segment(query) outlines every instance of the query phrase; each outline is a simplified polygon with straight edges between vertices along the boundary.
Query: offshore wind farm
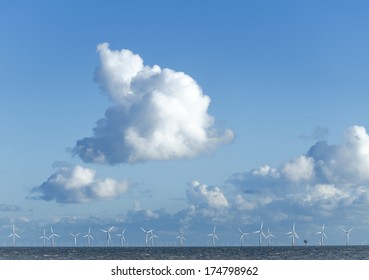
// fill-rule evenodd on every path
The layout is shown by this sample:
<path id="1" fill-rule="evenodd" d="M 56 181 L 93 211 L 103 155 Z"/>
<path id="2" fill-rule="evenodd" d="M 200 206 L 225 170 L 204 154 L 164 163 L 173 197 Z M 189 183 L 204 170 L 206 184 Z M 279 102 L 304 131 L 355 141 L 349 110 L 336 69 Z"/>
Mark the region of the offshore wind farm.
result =
<path id="1" fill-rule="evenodd" d="M 120 259 L 166 259 L 171 260 L 210 259 L 217 260 L 240 259 L 263 260 L 354 260 L 369 259 L 369 245 L 349 245 L 349 235 L 354 228 L 347 230 L 343 228 L 338 229 L 344 232 L 345 245 L 327 245 L 322 242 L 325 232 L 325 224 L 320 231 L 315 233 L 319 235 L 319 244 L 307 246 L 307 242 L 303 244 L 296 244 L 297 233 L 295 223 L 288 235 L 277 236 L 271 233 L 269 226 L 265 235 L 263 231 L 263 222 L 258 231 L 253 231 L 258 240 L 258 244 L 247 244 L 243 238 L 250 234 L 238 229 L 241 236 L 239 240 L 241 244 L 229 246 L 219 245 L 215 242 L 221 241 L 216 232 L 216 226 L 214 226 L 211 233 L 206 236 L 211 239 L 207 245 L 185 245 L 184 230 L 180 228 L 179 235 L 173 236 L 179 242 L 175 244 L 169 243 L 154 244 L 154 238 L 158 238 L 153 229 L 147 230 L 140 226 L 136 233 L 144 232 L 143 244 L 140 246 L 129 244 L 125 238 L 126 228 L 114 235 L 118 238 L 113 244 L 112 232 L 116 226 L 111 226 L 105 229 L 98 229 L 104 234 L 101 238 L 100 242 L 92 237 L 91 226 L 86 235 L 86 243 L 76 241 L 80 233 L 69 233 L 69 242 L 65 243 L 61 241 L 57 244 L 53 238 L 58 237 L 62 240 L 62 236 L 55 233 L 52 226 L 50 226 L 49 236 L 44 228 L 41 238 L 43 245 L 25 246 L 16 243 L 16 238 L 21 238 L 16 232 L 16 226 L 12 225 L 12 233 L 8 236 L 12 241 L 9 245 L 0 246 L 0 260 L 48 260 L 54 259 L 58 260 L 77 259 L 81 260 Z M 271 238 L 292 238 L 292 245 L 277 245 L 271 243 Z M 91 240 L 95 240 L 96 244 L 91 244 Z"/>
<path id="2" fill-rule="evenodd" d="M 126 227 L 122 227 L 120 232 L 118 226 L 110 226 L 105 229 L 95 229 L 95 233 L 90 227 L 86 228 L 87 234 L 82 236 L 84 239 L 78 239 L 81 233 L 69 233 L 64 236 L 57 234 L 51 225 L 48 233 L 44 228 L 42 236 L 37 237 L 34 243 L 21 243 L 21 237 L 17 234 L 15 225 L 11 225 L 12 233 L 7 236 L 8 242 L 3 242 L 3 247 L 68 247 L 198 247 L 217 247 L 252 247 L 257 246 L 262 247 L 279 246 L 283 247 L 308 246 L 350 246 L 350 234 L 354 228 L 352 227 L 348 230 L 341 228 L 335 229 L 335 235 L 341 235 L 341 242 L 337 243 L 325 244 L 323 240 L 328 238 L 325 232 L 325 223 L 321 228 L 321 230 L 309 236 L 304 234 L 304 241 L 298 244 L 299 237 L 296 231 L 296 223 L 293 222 L 292 231 L 283 234 L 273 234 L 267 226 L 267 233 L 263 232 L 264 223 L 262 222 L 258 230 L 251 233 L 242 231 L 240 228 L 234 229 L 233 240 L 229 239 L 229 232 L 220 232 L 220 238 L 218 232 L 216 232 L 217 226 L 213 227 L 211 233 L 207 234 L 207 241 L 202 237 L 203 243 L 195 242 L 189 238 L 185 239 L 185 233 L 183 227 L 171 236 L 166 236 L 164 240 L 154 233 L 154 229 L 147 230 L 140 226 L 137 228 L 127 237 Z M 362 243 L 360 244 L 355 244 L 352 246 L 366 245 Z M 255 235 L 251 242 L 252 236 L 249 235 Z M 137 239 L 137 236 L 143 237 Z M 198 237 L 198 233 L 194 234 Z M 55 240 L 57 236 L 58 242 Z M 157 238 L 157 242 L 153 241 Z M 222 235 L 227 237 L 222 238 Z M 15 242 L 19 239 L 18 243 Z"/>

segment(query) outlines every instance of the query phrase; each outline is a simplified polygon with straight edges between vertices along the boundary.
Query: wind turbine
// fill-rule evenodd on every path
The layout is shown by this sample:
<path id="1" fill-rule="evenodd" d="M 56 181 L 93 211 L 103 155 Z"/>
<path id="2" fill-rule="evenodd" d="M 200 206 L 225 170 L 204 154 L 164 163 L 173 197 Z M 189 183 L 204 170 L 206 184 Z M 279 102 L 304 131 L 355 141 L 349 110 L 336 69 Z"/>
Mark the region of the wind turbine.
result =
<path id="1" fill-rule="evenodd" d="M 150 230 L 151 235 L 149 239 L 150 241 L 151 239 L 151 246 L 154 246 L 154 238 L 160 238 L 152 232 L 154 231 L 152 230 Z"/>
<path id="2" fill-rule="evenodd" d="M 106 233 L 107 241 L 107 247 L 109 247 L 111 243 L 111 237 L 110 232 L 113 230 L 114 226 L 111 226 L 108 230 L 102 229 L 100 230 L 105 233 Z"/>
<path id="3" fill-rule="evenodd" d="M 268 246 L 270 246 L 270 238 L 272 237 L 276 238 L 275 237 L 270 231 L 268 227 L 267 230 L 267 234 L 265 238 L 266 239 L 268 240 Z"/>
<path id="4" fill-rule="evenodd" d="M 219 240 L 219 239 L 216 234 L 215 232 L 216 228 L 216 226 L 214 226 L 213 231 L 212 233 L 208 234 L 208 237 L 209 235 L 212 239 L 212 246 L 215 246 L 215 239 Z"/>
<path id="5" fill-rule="evenodd" d="M 262 222 L 259 230 L 254 232 L 255 234 L 259 234 L 259 246 L 261 246 L 262 241 L 262 237 L 266 238 L 266 237 L 262 230 L 263 228 L 263 222 Z"/>
<path id="6" fill-rule="evenodd" d="M 46 235 L 46 232 L 44 228 L 43 233 L 43 235 L 39 238 L 42 239 L 43 239 L 43 245 L 46 246 L 46 240 L 50 240 L 49 239 Z"/>
<path id="7" fill-rule="evenodd" d="M 51 234 L 48 239 L 51 239 L 52 244 L 53 248 L 55 246 L 55 242 L 54 237 L 60 237 L 58 234 L 54 233 L 52 226 L 50 226 Z"/>
<path id="8" fill-rule="evenodd" d="M 349 235 L 353 228 L 351 228 L 348 230 L 347 230 L 343 228 L 341 230 L 345 232 L 346 240 L 346 246 L 350 245 L 349 244 Z"/>
<path id="9" fill-rule="evenodd" d="M 249 233 L 243 232 L 240 228 L 238 229 L 241 234 L 240 239 L 241 246 L 244 246 L 244 239 L 247 235 L 251 234 Z"/>
<path id="10" fill-rule="evenodd" d="M 295 238 L 299 239 L 299 237 L 296 232 L 295 229 L 295 223 L 293 223 L 292 231 L 285 234 L 289 234 L 290 236 L 288 237 L 292 238 L 292 246 L 295 246 Z"/>
<path id="11" fill-rule="evenodd" d="M 148 235 L 153 231 L 151 230 L 146 231 L 144 228 L 140 227 L 143 232 L 144 232 L 145 236 L 145 246 L 148 246 L 149 236 Z"/>
<path id="12" fill-rule="evenodd" d="M 12 233 L 7 237 L 12 237 L 12 246 L 15 246 L 16 244 L 16 237 L 20 239 L 20 237 L 15 231 L 15 227 L 13 224 L 12 229 Z"/>
<path id="13" fill-rule="evenodd" d="M 184 242 L 185 238 L 184 237 L 184 233 L 183 229 L 180 229 L 179 234 L 176 238 L 179 238 L 179 243 L 180 247 L 183 247 L 184 246 Z"/>
<path id="14" fill-rule="evenodd" d="M 120 236 L 121 247 L 122 246 L 123 247 L 125 240 L 126 242 L 124 235 L 126 229 L 122 229 L 124 230 L 119 234 L 115 234 L 118 236 Z"/>
<path id="15" fill-rule="evenodd" d="M 324 231 L 325 230 L 325 226 L 323 223 L 321 231 L 317 232 L 316 233 L 316 234 L 320 234 L 321 238 L 320 244 L 321 246 L 325 245 L 323 243 L 324 238 L 323 238 L 324 236 L 327 240 L 327 237 Z"/>
<path id="16" fill-rule="evenodd" d="M 75 237 L 74 238 L 74 245 L 76 248 L 77 244 L 77 235 L 78 237 L 80 233 L 75 234 L 71 233 L 70 232 L 71 236 Z"/>
<path id="17" fill-rule="evenodd" d="M 87 234 L 82 237 L 84 237 L 88 239 L 88 247 L 90 247 L 90 241 L 91 239 L 94 240 L 93 235 L 92 237 L 91 233 L 90 226 Z"/>

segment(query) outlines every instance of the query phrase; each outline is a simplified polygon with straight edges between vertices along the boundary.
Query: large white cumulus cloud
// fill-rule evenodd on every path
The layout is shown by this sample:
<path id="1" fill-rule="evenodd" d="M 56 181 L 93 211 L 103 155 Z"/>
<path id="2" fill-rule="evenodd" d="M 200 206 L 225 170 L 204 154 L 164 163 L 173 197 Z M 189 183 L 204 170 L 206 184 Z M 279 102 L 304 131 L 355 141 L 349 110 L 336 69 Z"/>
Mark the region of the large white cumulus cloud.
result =
<path id="1" fill-rule="evenodd" d="M 144 65 L 142 58 L 128 50 L 113 51 L 109 49 L 109 44 L 105 43 L 98 46 L 98 51 L 100 55 L 101 65 L 97 70 L 95 80 L 99 83 L 100 87 L 115 104 L 106 110 L 105 117 L 98 121 L 92 137 L 87 137 L 77 141 L 74 152 L 86 162 L 92 162 L 114 164 L 126 162 L 138 162 L 152 160 L 164 160 L 187 157 L 193 157 L 212 150 L 219 145 L 231 141 L 233 137 L 233 130 L 218 131 L 214 126 L 214 118 L 207 113 L 210 102 L 210 98 L 204 94 L 194 79 L 184 73 L 165 68 L 163 69 L 156 65 L 152 67 Z"/>
<path id="2" fill-rule="evenodd" d="M 39 186 L 32 189 L 33 198 L 40 199 L 48 201 L 53 200 L 60 203 L 81 203 L 98 200 L 106 200 L 118 198 L 122 194 L 126 192 L 129 184 L 125 181 L 117 181 L 112 178 L 99 179 L 95 178 L 95 170 L 78 165 L 74 166 L 65 165 L 63 166 L 59 166 L 58 170 L 53 174 L 43 183 Z"/>

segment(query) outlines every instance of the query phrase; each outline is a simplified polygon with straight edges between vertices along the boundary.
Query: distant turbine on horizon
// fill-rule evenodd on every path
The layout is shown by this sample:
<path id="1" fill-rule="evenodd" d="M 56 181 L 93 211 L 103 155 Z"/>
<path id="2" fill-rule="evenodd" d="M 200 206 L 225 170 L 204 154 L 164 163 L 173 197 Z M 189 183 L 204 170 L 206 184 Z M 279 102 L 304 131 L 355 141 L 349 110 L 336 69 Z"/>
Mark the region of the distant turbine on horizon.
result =
<path id="1" fill-rule="evenodd" d="M 74 239 L 74 245 L 76 248 L 77 244 L 77 237 L 81 234 L 79 233 L 76 234 L 70 233 L 72 237 L 73 235 Z"/>
<path id="2" fill-rule="evenodd" d="M 321 231 L 317 232 L 316 233 L 316 234 L 320 234 L 321 240 L 320 239 L 320 244 L 321 246 L 325 245 L 323 243 L 324 238 L 323 238 L 324 236 L 327 240 L 327 237 L 324 231 L 325 230 L 325 226 L 323 223 Z"/>
<path id="3" fill-rule="evenodd" d="M 50 239 L 46 236 L 46 231 L 44 228 L 43 233 L 43 235 L 39 237 L 41 238 L 39 239 L 43 239 L 43 246 L 46 246 L 47 245 L 46 242 L 47 241 Z"/>
<path id="4" fill-rule="evenodd" d="M 151 229 L 150 231 L 151 235 L 149 239 L 149 242 L 151 239 L 151 246 L 154 246 L 154 238 L 160 238 L 152 232 L 155 231 Z"/>
<path id="5" fill-rule="evenodd" d="M 267 230 L 267 234 L 265 238 L 266 239 L 268 240 L 268 246 L 270 246 L 270 238 L 272 237 L 276 238 L 275 237 L 270 231 L 268 227 Z"/>
<path id="6" fill-rule="evenodd" d="M 180 247 L 183 247 L 184 246 L 184 242 L 185 238 L 184 237 L 184 233 L 183 229 L 180 229 L 178 237 L 177 235 L 176 238 L 179 238 L 179 243 Z"/>
<path id="7" fill-rule="evenodd" d="M 107 243 L 106 242 L 108 248 L 111 244 L 112 239 L 111 238 L 110 232 L 113 230 L 114 226 L 111 226 L 109 229 L 105 230 L 106 229 L 101 229 L 102 232 L 106 233 Z"/>
<path id="8" fill-rule="evenodd" d="M 215 245 L 215 239 L 219 240 L 219 238 L 217 236 L 215 232 L 216 228 L 216 226 L 214 226 L 213 231 L 212 233 L 208 234 L 208 236 L 210 236 L 212 240 L 212 243 L 211 243 L 214 248 Z"/>
<path id="9" fill-rule="evenodd" d="M 343 228 L 341 230 L 345 232 L 346 246 L 350 245 L 349 244 L 349 235 L 353 228 L 354 227 L 350 228 L 351 229 L 347 230 Z"/>
<path id="10" fill-rule="evenodd" d="M 48 239 L 51 239 L 51 242 L 53 247 L 55 246 L 55 242 L 54 237 L 60 237 L 59 235 L 54 233 L 52 226 L 50 226 L 51 234 Z"/>
<path id="11" fill-rule="evenodd" d="M 126 240 L 125 239 L 124 234 L 126 229 L 124 228 L 120 234 L 115 234 L 118 236 L 120 236 L 120 241 L 122 248 Z"/>
<path id="12" fill-rule="evenodd" d="M 12 228 L 12 233 L 7 237 L 12 237 L 12 246 L 16 246 L 16 237 L 20 239 L 20 237 L 15 231 L 15 225 L 13 225 Z"/>
<path id="13" fill-rule="evenodd" d="M 262 237 L 266 238 L 266 237 L 263 231 L 263 222 L 262 222 L 259 230 L 254 232 L 255 234 L 259 234 L 259 246 L 261 246 L 262 242 Z"/>
<path id="14" fill-rule="evenodd" d="M 251 233 L 243 232 L 240 228 L 238 229 L 241 234 L 240 239 L 241 246 L 244 246 L 244 239 L 246 236 L 250 234 Z"/>
<path id="15" fill-rule="evenodd" d="M 148 231 L 141 227 L 140 227 L 143 232 L 144 232 L 145 236 L 145 244 L 146 248 L 148 246 L 149 236 L 149 235 L 152 231 L 153 230 L 148 230 Z"/>
<path id="16" fill-rule="evenodd" d="M 296 232 L 295 229 L 295 223 L 293 223 L 292 231 L 285 234 L 289 234 L 290 236 L 288 237 L 292 238 L 292 246 L 295 246 L 295 238 L 299 239 L 299 237 Z"/>
<path id="17" fill-rule="evenodd" d="M 87 234 L 83 236 L 83 237 L 87 238 L 88 242 L 88 247 L 90 247 L 90 241 L 91 239 L 94 240 L 93 236 L 91 234 L 91 230 L 89 226 L 88 233 Z"/>

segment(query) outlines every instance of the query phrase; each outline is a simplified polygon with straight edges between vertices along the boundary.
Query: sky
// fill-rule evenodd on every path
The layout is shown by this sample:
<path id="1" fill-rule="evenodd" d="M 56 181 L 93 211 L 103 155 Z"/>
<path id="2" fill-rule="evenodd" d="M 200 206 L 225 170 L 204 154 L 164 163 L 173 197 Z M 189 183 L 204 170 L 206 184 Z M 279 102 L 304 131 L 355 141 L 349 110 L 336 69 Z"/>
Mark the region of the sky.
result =
<path id="1" fill-rule="evenodd" d="M 253 1 L 112 1 L 41 1 L 3 1 L 0 6 L 0 128 L 0 246 L 11 245 L 12 224 L 21 238 L 16 240 L 18 245 L 39 246 L 44 228 L 50 236 L 50 225 L 61 237 L 55 241 L 60 245 L 70 245 L 75 242 L 70 233 L 81 233 L 78 244 L 86 246 L 85 236 L 90 226 L 95 246 L 105 246 L 105 234 L 100 230 L 112 227 L 112 245 L 119 245 L 119 234 L 125 229 L 126 246 L 144 246 L 144 234 L 140 227 L 154 230 L 157 245 L 174 246 L 178 244 L 176 237 L 182 228 L 187 246 L 206 246 L 210 244 L 209 234 L 216 227 L 217 245 L 240 245 L 240 231 L 250 233 L 245 240 L 246 245 L 257 246 L 260 225 L 275 236 L 272 245 L 290 245 L 292 240 L 287 234 L 295 223 L 299 246 L 305 238 L 312 245 L 319 245 L 321 228 L 325 225 L 326 245 L 344 245 L 345 233 L 341 230 L 353 228 L 349 239 L 352 244 L 368 244 L 369 236 L 369 95 L 369 22 L 367 1 Z"/>

